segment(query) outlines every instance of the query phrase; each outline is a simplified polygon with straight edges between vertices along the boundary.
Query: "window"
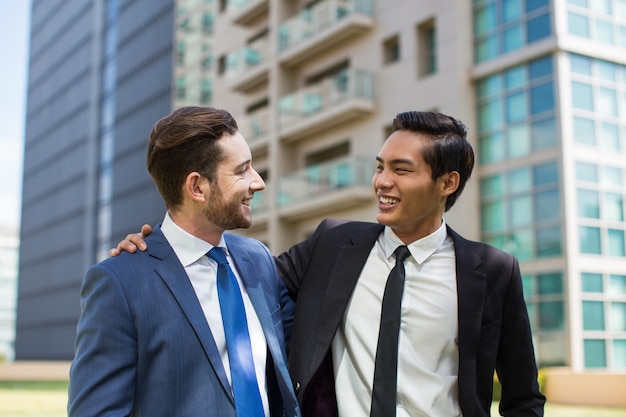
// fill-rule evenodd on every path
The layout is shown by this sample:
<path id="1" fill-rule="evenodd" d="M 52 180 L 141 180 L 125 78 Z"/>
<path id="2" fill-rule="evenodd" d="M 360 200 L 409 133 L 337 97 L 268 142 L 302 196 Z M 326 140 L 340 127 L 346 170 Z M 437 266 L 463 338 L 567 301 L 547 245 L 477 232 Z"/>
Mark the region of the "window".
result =
<path id="1" fill-rule="evenodd" d="M 384 41 L 383 46 L 383 53 L 384 63 L 388 64 L 400 61 L 400 39 L 398 35 L 396 35 Z"/>
<path id="2" fill-rule="evenodd" d="M 625 235 L 623 230 L 615 229 L 607 229 L 608 237 L 607 235 L 608 249 L 608 256 L 626 257 Z"/>
<path id="3" fill-rule="evenodd" d="M 437 69 L 436 32 L 436 27 L 434 19 L 422 24 L 418 28 L 418 60 L 419 76 L 422 77 L 436 73 Z"/>
<path id="4" fill-rule="evenodd" d="M 599 301 L 583 301 L 582 309 L 583 319 L 583 330 L 604 330 L 604 307 L 603 302 Z"/>
<path id="5" fill-rule="evenodd" d="M 574 136 L 574 140 L 576 143 L 593 146 L 596 143 L 595 138 L 595 129 L 593 120 L 581 117 L 574 117 L 573 122 L 574 127 L 573 132 Z"/>
<path id="6" fill-rule="evenodd" d="M 213 90 L 211 81 L 207 80 L 203 80 L 200 87 L 200 102 L 205 105 L 210 104 L 212 100 L 212 94 Z"/>
<path id="7" fill-rule="evenodd" d="M 598 255 L 602 253 L 601 246 L 601 236 L 600 229 L 596 227 L 584 226 L 579 226 L 579 232 L 580 252 L 584 254 L 598 254 Z"/>
<path id="8" fill-rule="evenodd" d="M 179 77 L 176 82 L 176 95 L 178 99 L 185 99 L 186 97 L 186 78 L 184 77 Z"/>
<path id="9" fill-rule="evenodd" d="M 227 66 L 227 56 L 225 55 L 223 55 L 218 58 L 218 75 L 222 75 L 226 72 Z"/>
<path id="10" fill-rule="evenodd" d="M 610 281 L 609 287 L 610 289 L 610 294 L 617 295 L 626 295 L 626 275 L 610 275 L 609 279 Z"/>
<path id="11" fill-rule="evenodd" d="M 602 274 L 594 273 L 581 273 L 581 287 L 583 292 L 599 293 L 603 293 L 603 278 Z"/>
<path id="12" fill-rule="evenodd" d="M 185 64 L 185 59 L 186 43 L 184 42 L 178 42 L 177 45 L 177 65 L 182 66 Z"/>
<path id="13" fill-rule="evenodd" d="M 584 360 L 586 368 L 606 368 L 606 348 L 604 340 L 598 340 L 588 339 L 584 341 Z"/>
<path id="14" fill-rule="evenodd" d="M 592 190 L 578 189 L 578 193 L 577 197 L 578 201 L 578 217 L 594 218 L 596 219 L 600 218 L 600 209 L 599 196 L 597 191 Z"/>

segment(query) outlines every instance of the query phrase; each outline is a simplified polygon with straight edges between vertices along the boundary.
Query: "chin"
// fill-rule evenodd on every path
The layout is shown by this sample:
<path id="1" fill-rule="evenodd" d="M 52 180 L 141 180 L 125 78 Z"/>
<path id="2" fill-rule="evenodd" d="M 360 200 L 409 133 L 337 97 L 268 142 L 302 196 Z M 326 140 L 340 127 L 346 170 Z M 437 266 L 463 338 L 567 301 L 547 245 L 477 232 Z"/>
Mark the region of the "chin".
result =
<path id="1" fill-rule="evenodd" d="M 389 220 L 388 216 L 383 215 L 385 214 L 378 213 L 376 217 L 377 222 L 381 224 L 386 226 L 389 224 Z"/>

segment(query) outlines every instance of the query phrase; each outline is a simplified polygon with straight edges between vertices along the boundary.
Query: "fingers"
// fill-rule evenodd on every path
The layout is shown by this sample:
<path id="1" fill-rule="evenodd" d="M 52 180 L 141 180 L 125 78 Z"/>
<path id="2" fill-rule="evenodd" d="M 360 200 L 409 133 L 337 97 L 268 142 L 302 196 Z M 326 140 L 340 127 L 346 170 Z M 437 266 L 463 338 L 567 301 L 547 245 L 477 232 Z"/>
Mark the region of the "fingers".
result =
<path id="1" fill-rule="evenodd" d="M 151 234 L 153 230 L 151 226 L 148 224 L 144 224 L 141 229 L 141 235 L 142 233 L 143 237 L 146 237 Z"/>
<path id="2" fill-rule="evenodd" d="M 151 234 L 153 230 L 151 226 L 147 224 L 144 224 L 141 229 L 141 232 L 127 235 L 125 239 L 118 243 L 117 247 L 110 249 L 109 254 L 112 257 L 117 256 L 124 251 L 131 253 L 135 253 L 138 249 L 144 252 L 147 248 L 144 238 Z"/>
<path id="3" fill-rule="evenodd" d="M 144 240 L 144 236 L 143 232 L 141 233 L 131 234 L 127 236 L 125 240 L 124 240 L 118 244 L 118 248 L 129 251 L 129 252 L 134 253 L 137 248 L 142 251 L 145 251 L 147 247 Z"/>

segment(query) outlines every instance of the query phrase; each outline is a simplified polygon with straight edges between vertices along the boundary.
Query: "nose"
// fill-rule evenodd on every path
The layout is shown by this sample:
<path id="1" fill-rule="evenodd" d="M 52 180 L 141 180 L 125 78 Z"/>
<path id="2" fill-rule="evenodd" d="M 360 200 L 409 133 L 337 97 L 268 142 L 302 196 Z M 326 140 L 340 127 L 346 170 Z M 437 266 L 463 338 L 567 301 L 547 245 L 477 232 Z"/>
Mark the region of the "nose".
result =
<path id="1" fill-rule="evenodd" d="M 372 179 L 372 183 L 374 190 L 390 188 L 393 184 L 390 178 L 387 174 L 387 170 L 382 169 L 374 174 Z"/>
<path id="2" fill-rule="evenodd" d="M 250 187 L 253 191 L 260 191 L 265 189 L 265 185 L 264 181 L 260 175 L 256 170 L 252 169 L 253 173 L 253 177 L 251 182 Z"/>

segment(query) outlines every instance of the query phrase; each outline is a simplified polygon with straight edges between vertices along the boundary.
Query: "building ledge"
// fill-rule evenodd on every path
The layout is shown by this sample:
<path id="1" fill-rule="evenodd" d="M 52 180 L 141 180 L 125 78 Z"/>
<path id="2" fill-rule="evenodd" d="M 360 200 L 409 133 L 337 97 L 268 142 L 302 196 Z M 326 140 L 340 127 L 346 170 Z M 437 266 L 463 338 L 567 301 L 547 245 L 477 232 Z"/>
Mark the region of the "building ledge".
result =
<path id="1" fill-rule="evenodd" d="M 239 8 L 233 11 L 233 16 L 232 20 L 234 24 L 245 26 L 251 25 L 260 17 L 268 12 L 269 8 L 269 0 L 251 0 L 246 4 Z"/>
<path id="2" fill-rule="evenodd" d="M 286 67 L 292 67 L 302 63 L 311 58 L 327 50 L 334 45 L 352 37 L 361 34 L 373 27 L 374 23 L 374 19 L 370 16 L 358 14 L 353 14 L 340 20 L 335 24 L 327 27 L 316 33 L 309 38 L 299 42 L 280 53 L 279 58 L 279 62 Z"/>
<path id="3" fill-rule="evenodd" d="M 279 216 L 282 220 L 291 221 L 296 221 L 316 216 L 320 216 L 335 212 L 340 210 L 362 205 L 364 203 L 373 200 L 373 193 L 371 187 L 365 186 L 354 186 L 346 188 L 333 190 L 321 193 L 316 196 L 308 196 L 279 209 Z"/>
<path id="4" fill-rule="evenodd" d="M 364 117 L 374 112 L 375 108 L 374 100 L 358 97 L 351 97 L 341 102 L 325 108 L 317 112 L 293 122 L 287 126 L 280 128 L 278 135 L 281 140 L 286 143 L 294 142 L 319 133 L 349 121 Z"/>

